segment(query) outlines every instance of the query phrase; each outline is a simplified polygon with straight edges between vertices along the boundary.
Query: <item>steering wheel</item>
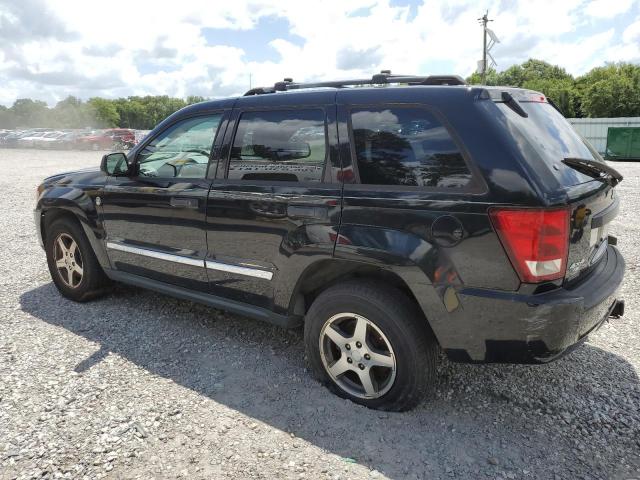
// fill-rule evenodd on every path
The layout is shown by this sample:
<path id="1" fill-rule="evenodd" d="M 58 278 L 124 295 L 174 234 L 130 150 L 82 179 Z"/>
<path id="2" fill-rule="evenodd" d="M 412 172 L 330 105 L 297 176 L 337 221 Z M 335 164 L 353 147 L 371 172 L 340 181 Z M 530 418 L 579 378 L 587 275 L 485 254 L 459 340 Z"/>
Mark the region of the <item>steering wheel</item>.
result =
<path id="1" fill-rule="evenodd" d="M 182 161 L 180 165 L 176 167 L 176 171 L 175 176 L 178 177 L 182 174 L 182 171 L 186 166 L 191 165 L 197 165 L 201 164 L 198 162 L 192 158 L 187 158 Z"/>

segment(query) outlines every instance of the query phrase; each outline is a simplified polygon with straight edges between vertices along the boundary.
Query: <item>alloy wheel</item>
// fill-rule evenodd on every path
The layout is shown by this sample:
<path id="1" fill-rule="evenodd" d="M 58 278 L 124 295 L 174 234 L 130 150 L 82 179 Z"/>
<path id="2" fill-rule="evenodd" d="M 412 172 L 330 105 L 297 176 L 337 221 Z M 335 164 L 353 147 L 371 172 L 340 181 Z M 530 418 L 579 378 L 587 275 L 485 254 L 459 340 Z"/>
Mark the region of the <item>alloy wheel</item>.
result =
<path id="1" fill-rule="evenodd" d="M 83 280 L 83 260 L 77 242 L 67 233 L 59 234 L 54 243 L 54 259 L 56 268 L 60 278 L 69 288 L 77 288 Z"/>
<path id="2" fill-rule="evenodd" d="M 380 397 L 389 391 L 395 380 L 397 368 L 395 356 L 390 342 L 381 330 L 372 322 L 363 316 L 352 313 L 340 313 L 329 318 L 325 323 L 320 333 L 320 355 L 325 370 L 337 385 L 346 392 L 358 398 L 371 399 Z"/>

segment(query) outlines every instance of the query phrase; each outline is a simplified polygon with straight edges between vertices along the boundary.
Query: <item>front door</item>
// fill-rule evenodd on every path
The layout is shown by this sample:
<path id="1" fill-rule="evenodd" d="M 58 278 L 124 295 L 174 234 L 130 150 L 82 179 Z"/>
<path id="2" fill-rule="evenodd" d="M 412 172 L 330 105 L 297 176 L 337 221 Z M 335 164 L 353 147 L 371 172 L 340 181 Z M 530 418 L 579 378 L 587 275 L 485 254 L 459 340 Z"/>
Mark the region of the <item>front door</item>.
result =
<path id="1" fill-rule="evenodd" d="M 192 289 L 207 291 L 207 277 L 204 264 L 207 246 L 205 224 L 206 201 L 211 182 L 208 173 L 215 138 L 224 115 L 221 111 L 182 119 L 170 125 L 145 143 L 133 159 L 133 175 L 126 177 L 111 177 L 106 185 L 102 203 L 109 258 L 114 269 Z"/>

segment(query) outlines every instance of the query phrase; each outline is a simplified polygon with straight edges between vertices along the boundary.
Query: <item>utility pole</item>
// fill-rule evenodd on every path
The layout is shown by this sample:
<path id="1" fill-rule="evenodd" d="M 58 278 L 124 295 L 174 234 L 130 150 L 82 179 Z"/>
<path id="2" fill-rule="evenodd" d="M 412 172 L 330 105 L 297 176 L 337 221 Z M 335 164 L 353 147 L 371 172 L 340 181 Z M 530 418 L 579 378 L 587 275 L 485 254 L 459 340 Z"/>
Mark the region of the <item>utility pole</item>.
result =
<path id="1" fill-rule="evenodd" d="M 488 23 L 493 21 L 488 18 L 488 9 L 485 13 L 478 21 L 483 26 L 483 52 L 482 59 L 479 63 L 479 73 L 481 73 L 481 80 L 484 85 L 486 82 L 486 75 L 488 67 L 487 57 L 491 60 L 492 67 L 497 64 L 489 52 L 499 41 L 494 32 L 487 27 Z M 490 37 L 490 42 L 486 41 L 488 36 Z"/>
<path id="2" fill-rule="evenodd" d="M 481 74 L 482 84 L 486 84 L 487 59 L 487 25 L 489 21 L 488 14 L 488 9 L 483 16 L 478 20 L 483 27 L 483 51 L 482 64 L 481 68 L 482 68 Z"/>

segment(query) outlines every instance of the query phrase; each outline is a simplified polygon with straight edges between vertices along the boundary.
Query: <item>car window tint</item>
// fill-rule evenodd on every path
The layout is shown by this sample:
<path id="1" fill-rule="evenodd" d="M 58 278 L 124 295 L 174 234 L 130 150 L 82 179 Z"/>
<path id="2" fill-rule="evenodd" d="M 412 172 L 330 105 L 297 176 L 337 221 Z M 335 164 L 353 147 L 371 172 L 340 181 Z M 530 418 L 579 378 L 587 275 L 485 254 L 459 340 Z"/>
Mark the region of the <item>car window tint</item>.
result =
<path id="1" fill-rule="evenodd" d="M 404 107 L 384 107 L 353 110 L 351 116 L 353 138 L 356 158 L 361 184 L 417 186 L 447 188 L 462 188 L 469 183 L 471 176 L 460 151 L 447 130 L 431 113 L 424 109 Z"/>
<path id="2" fill-rule="evenodd" d="M 577 158 L 598 161 L 602 161 L 600 155 L 577 133 L 569 122 L 551 105 L 545 102 L 532 102 L 523 101 L 518 102 L 528 116 L 524 117 L 516 113 L 508 106 L 502 102 L 496 104 L 505 115 L 510 132 L 517 141 L 520 148 L 526 152 L 523 156 L 535 169 L 539 168 L 538 162 L 543 162 L 547 164 L 551 172 L 562 185 L 569 186 L 594 180 L 593 178 L 561 163 L 563 158 Z"/>
<path id="3" fill-rule="evenodd" d="M 232 149 L 228 175 L 229 179 L 305 182 L 321 182 L 326 156 L 325 118 L 323 110 L 293 110 L 254 112 L 244 112 L 240 118 Z"/>
<path id="4" fill-rule="evenodd" d="M 140 176 L 157 177 L 164 177 L 205 178 L 210 154 L 215 134 L 221 119 L 222 114 L 206 116 L 201 116 L 183 120 L 161 133 L 148 144 L 139 154 L 137 158 Z"/>

